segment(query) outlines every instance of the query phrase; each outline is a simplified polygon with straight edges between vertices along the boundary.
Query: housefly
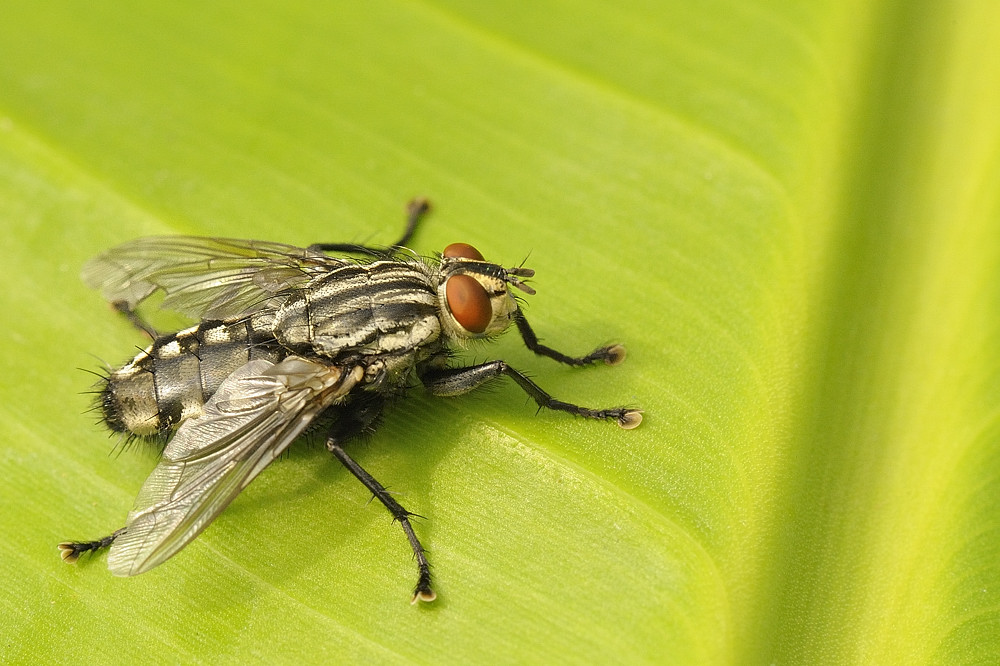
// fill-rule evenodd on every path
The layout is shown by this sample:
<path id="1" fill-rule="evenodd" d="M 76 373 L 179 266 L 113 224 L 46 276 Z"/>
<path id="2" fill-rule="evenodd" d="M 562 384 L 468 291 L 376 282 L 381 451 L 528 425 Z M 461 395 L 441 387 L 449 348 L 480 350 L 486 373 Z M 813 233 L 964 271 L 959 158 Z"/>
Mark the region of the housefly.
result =
<path id="1" fill-rule="evenodd" d="M 524 281 L 535 273 L 524 267 L 506 268 L 488 261 L 471 245 L 455 243 L 433 258 L 419 257 L 404 247 L 429 204 L 423 199 L 410 202 L 404 236 L 386 249 L 345 243 L 316 244 L 306 248 L 252 240 L 174 236 L 140 238 L 111 249 L 85 264 L 81 277 L 154 339 L 151 345 L 103 380 L 98 405 L 107 426 L 127 437 L 159 438 L 168 442 L 121 529 L 99 540 L 59 543 L 63 559 L 72 562 L 85 552 L 109 548 L 108 565 L 114 575 L 129 576 L 145 572 L 170 558 L 204 530 L 249 483 L 307 429 L 323 427 L 327 449 L 379 500 L 401 526 L 413 550 L 419 573 L 412 601 L 434 600 L 428 560 L 411 524 L 412 515 L 344 450 L 345 443 L 375 429 L 387 406 L 417 378 L 434 396 L 457 396 L 506 375 L 540 406 L 633 429 L 641 422 L 641 411 L 629 408 L 591 409 L 555 399 L 525 375 L 500 359 L 463 367 L 454 364 L 452 350 L 473 340 L 493 338 L 514 324 L 529 350 L 570 366 L 623 362 L 626 350 L 620 345 L 605 346 L 577 358 L 540 344 L 512 292 L 535 293 Z M 137 315 L 135 307 L 159 291 L 163 307 L 198 319 L 199 324 L 172 334 L 158 335 Z M 355 258 L 335 257 L 328 253 L 354 254 Z"/>

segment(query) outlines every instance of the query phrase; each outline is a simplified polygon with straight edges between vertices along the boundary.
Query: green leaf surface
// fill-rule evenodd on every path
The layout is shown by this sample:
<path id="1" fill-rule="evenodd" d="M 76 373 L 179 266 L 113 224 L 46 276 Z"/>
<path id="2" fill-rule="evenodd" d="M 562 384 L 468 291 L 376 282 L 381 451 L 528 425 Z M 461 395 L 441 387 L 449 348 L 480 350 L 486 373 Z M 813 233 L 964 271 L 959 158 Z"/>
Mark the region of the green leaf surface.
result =
<path id="1" fill-rule="evenodd" d="M 0 226 L 6 246 L 0 289 L 0 535 L 0 661 L 47 663 L 99 658 L 116 662 L 619 663 L 985 663 L 1000 655 L 1000 53 L 1000 4 L 968 1 L 542 2 L 379 1 L 364 3 L 27 3 L 13 0 L 0 18 Z M 576 354 L 615 340 L 630 349 L 625 365 L 576 370 L 533 357 L 513 335 L 462 354 L 468 359 L 504 358 L 561 398 L 595 406 L 638 405 L 646 419 L 636 431 L 540 412 L 512 384 L 453 400 L 411 392 L 370 440 L 352 447 L 358 461 L 425 519 L 416 526 L 432 557 L 439 600 L 421 608 L 407 604 L 416 571 L 402 532 L 321 446 L 301 445 L 267 471 L 199 538 L 168 563 L 131 580 L 111 577 L 100 556 L 69 567 L 54 546 L 67 538 L 97 538 L 120 526 L 156 456 L 140 446 L 118 455 L 91 412 L 87 369 L 125 361 L 144 340 L 78 281 L 83 261 L 118 242 L 148 234 L 191 233 L 289 242 L 391 241 L 400 231 L 405 200 L 427 194 L 437 206 L 412 245 L 426 254 L 465 240 L 507 266 L 524 260 L 538 272 L 526 314 L 547 345 Z"/>

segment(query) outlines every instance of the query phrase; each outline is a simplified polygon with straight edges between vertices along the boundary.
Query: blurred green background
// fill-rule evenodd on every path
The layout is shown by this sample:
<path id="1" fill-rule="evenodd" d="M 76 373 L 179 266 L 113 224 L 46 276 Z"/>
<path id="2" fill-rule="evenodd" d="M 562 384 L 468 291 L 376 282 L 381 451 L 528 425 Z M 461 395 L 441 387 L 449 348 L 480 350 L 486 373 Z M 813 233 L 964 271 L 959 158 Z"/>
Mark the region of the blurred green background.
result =
<path id="1" fill-rule="evenodd" d="M 26 2 L 5 2 L 0 27 L 0 225 L 6 245 L 0 277 L 0 506 L 0 661 L 67 662 L 94 655 L 111 662 L 735 663 L 949 663 L 990 661 L 1000 654 L 1000 126 L 1000 4 L 973 1 L 539 2 L 198 3 Z M 464 353 L 467 359 L 504 358 L 563 399 L 596 406 L 637 404 L 647 417 L 637 431 L 541 413 L 511 384 L 450 401 L 411 392 L 372 439 L 352 448 L 358 460 L 426 520 L 416 525 L 434 564 L 439 601 L 420 609 L 407 604 L 415 570 L 404 538 L 383 509 L 318 446 L 299 446 L 262 475 L 203 535 L 170 562 L 133 580 L 112 578 L 100 557 L 71 568 L 60 561 L 54 544 L 66 538 L 95 538 L 119 526 L 156 457 L 141 447 L 119 455 L 87 409 L 92 378 L 77 369 L 124 362 L 144 341 L 78 281 L 84 260 L 121 241 L 146 234 L 183 233 L 260 238 L 298 244 L 325 241 L 391 242 L 399 233 L 405 201 L 419 193 L 437 205 L 412 245 L 425 254 L 464 240 L 504 265 L 527 261 L 537 273 L 527 315 L 547 344 L 575 354 L 617 340 L 630 349 L 624 366 L 573 370 L 531 356 L 514 336 Z"/>

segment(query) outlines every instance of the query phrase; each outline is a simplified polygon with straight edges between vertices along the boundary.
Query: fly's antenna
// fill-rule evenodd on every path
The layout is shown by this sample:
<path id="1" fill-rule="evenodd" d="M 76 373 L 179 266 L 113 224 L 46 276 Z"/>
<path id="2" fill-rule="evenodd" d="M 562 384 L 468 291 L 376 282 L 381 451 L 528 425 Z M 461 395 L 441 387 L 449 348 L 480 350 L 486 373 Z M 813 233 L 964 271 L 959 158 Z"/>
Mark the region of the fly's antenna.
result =
<path id="1" fill-rule="evenodd" d="M 533 288 L 523 282 L 518 278 L 530 278 L 534 276 L 535 270 L 521 267 L 514 267 L 505 270 L 504 279 L 507 283 L 529 295 L 533 295 L 537 292 Z"/>

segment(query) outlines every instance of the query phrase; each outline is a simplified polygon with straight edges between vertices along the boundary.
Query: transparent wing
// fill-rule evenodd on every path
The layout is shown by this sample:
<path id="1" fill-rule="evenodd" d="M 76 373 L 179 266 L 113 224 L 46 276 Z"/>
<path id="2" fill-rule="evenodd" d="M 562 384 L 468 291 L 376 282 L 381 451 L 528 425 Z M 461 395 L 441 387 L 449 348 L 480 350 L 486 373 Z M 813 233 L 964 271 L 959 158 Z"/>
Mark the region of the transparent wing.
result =
<path id="1" fill-rule="evenodd" d="M 162 290 L 165 295 L 162 307 L 198 318 L 223 319 L 245 315 L 267 306 L 274 297 L 281 292 L 303 286 L 315 276 L 344 265 L 344 261 L 295 246 L 263 241 L 185 236 L 163 236 L 137 239 L 108 250 L 84 264 L 81 277 L 87 285 L 100 291 L 109 302 L 125 302 L 132 308 L 158 290 Z"/>
<path id="2" fill-rule="evenodd" d="M 204 415 L 184 422 L 164 451 L 163 458 L 145 482 L 126 521 L 126 531 L 113 543 L 107 563 L 113 574 L 121 576 L 135 575 L 149 570 L 175 554 L 201 532 L 214 518 L 328 406 L 342 400 L 363 375 L 363 369 L 330 366 L 291 356 L 276 365 L 267 360 L 252 360 L 227 378 L 205 406 Z"/>

